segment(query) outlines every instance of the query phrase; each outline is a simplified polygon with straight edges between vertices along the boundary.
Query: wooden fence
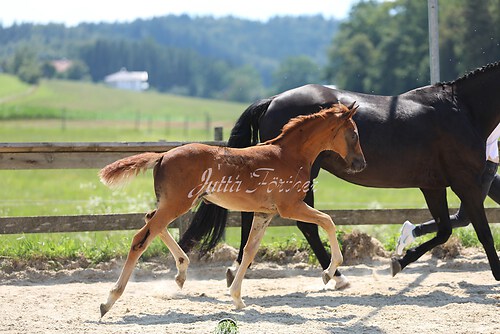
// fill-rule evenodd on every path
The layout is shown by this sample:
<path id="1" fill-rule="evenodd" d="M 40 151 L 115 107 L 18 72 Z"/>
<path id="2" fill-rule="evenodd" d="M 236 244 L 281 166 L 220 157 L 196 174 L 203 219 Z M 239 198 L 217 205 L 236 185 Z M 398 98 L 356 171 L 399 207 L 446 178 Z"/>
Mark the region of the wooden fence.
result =
<path id="1" fill-rule="evenodd" d="M 144 152 L 163 152 L 188 143 L 184 142 L 160 142 L 95 143 L 0 143 L 0 170 L 41 169 L 65 169 L 100 168 L 120 158 Z M 86 215 L 52 216 L 22 217 L 0 217 L 0 234 L 27 233 L 70 232 L 138 229 L 144 224 L 143 219 L 144 213 L 130 213 L 126 214 Z M 337 225 L 401 224 L 405 219 L 420 222 L 430 219 L 430 215 L 427 209 L 384 209 L 382 210 L 330 210 L 324 211 L 331 215 Z M 182 233 L 190 220 L 192 213 L 188 213 L 175 221 L 172 226 L 180 229 Z M 500 218 L 500 208 L 487 208 L 487 214 L 490 222 L 498 222 Z M 227 226 L 240 226 L 239 213 L 230 212 Z M 222 140 L 222 128 L 216 128 L 216 140 L 204 143 L 212 145 L 226 145 Z M 293 226 L 296 222 L 276 217 L 272 224 L 274 226 Z"/>

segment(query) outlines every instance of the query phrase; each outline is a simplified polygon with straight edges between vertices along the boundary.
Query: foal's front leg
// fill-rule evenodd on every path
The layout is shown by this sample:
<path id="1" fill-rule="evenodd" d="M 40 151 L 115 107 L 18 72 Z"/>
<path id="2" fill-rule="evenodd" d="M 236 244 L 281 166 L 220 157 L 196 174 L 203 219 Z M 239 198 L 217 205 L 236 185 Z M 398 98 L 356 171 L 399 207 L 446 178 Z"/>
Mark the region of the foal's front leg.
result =
<path id="1" fill-rule="evenodd" d="M 243 257 L 241 263 L 238 267 L 235 277 L 230 287 L 230 293 L 233 299 L 233 302 L 237 309 L 243 308 L 246 306 L 241 297 L 241 287 L 243 279 L 247 269 L 254 258 L 258 249 L 266 228 L 269 224 L 274 214 L 255 213 L 249 237 L 243 251 Z"/>
<path id="2" fill-rule="evenodd" d="M 301 200 L 299 203 L 289 203 L 278 207 L 278 211 L 281 217 L 296 220 L 308 222 L 316 224 L 323 228 L 327 233 L 329 239 L 331 251 L 331 258 L 330 265 L 323 272 L 322 276 L 324 284 L 327 284 L 334 276 L 337 269 L 343 262 L 343 257 L 339 247 L 336 235 L 336 227 L 330 216 L 322 212 L 311 207 Z M 342 274 L 341 279 L 346 280 L 346 279 Z"/>

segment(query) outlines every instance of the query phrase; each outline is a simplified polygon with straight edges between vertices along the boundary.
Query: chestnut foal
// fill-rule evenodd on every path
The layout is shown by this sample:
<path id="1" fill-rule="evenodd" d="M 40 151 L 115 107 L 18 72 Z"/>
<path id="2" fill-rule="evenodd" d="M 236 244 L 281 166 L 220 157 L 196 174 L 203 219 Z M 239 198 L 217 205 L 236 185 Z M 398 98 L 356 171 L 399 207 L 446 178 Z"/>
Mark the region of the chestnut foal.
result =
<path id="1" fill-rule="evenodd" d="M 145 216 L 146 225 L 135 235 L 121 275 L 109 294 L 108 301 L 100 306 L 101 317 L 105 315 L 123 292 L 138 259 L 158 234 L 174 256 L 178 272 L 175 279 L 181 289 L 186 279 L 186 272 L 189 262 L 187 255 L 178 245 L 166 228 L 175 219 L 185 213 L 200 199 L 236 211 L 258 212 L 254 218 L 249 239 L 245 247 L 243 260 L 230 287 L 230 293 L 237 309 L 245 307 L 241 294 L 241 284 L 247 268 L 254 258 L 265 230 L 276 213 L 285 218 L 318 224 L 327 232 L 331 249 L 331 264 L 323 273 L 323 281 L 327 283 L 343 260 L 336 237 L 336 228 L 330 216 L 307 205 L 303 200 L 310 187 L 310 168 L 321 151 L 330 150 L 337 152 L 347 163 L 351 172 L 361 171 L 366 164 L 359 142 L 356 124 L 352 119 L 357 107 L 335 104 L 330 108 L 311 115 L 297 117 L 289 122 L 278 137 L 256 146 L 240 149 L 212 146 L 194 143 L 179 147 L 164 153 L 144 153 L 119 160 L 103 168 L 100 172 L 101 181 L 110 187 L 119 186 L 142 171 L 154 167 L 154 187 L 158 202 L 157 209 Z"/>

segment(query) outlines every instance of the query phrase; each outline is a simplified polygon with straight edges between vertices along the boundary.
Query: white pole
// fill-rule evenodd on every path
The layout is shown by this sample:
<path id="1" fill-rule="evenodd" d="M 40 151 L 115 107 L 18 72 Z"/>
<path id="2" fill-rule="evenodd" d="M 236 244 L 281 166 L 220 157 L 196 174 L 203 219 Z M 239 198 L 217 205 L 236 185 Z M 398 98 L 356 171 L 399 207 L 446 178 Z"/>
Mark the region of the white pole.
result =
<path id="1" fill-rule="evenodd" d="M 438 20 L 438 0 L 428 0 L 428 13 L 429 31 L 429 35 L 430 75 L 430 79 L 432 85 L 440 81 L 439 53 L 439 43 Z"/>

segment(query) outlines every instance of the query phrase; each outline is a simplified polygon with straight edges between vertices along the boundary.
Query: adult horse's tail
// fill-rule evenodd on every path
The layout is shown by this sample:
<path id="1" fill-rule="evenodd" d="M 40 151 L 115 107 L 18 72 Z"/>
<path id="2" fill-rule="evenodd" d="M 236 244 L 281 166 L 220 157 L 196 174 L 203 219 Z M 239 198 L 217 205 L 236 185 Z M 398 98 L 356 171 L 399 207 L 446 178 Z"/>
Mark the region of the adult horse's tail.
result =
<path id="1" fill-rule="evenodd" d="M 185 252 L 189 252 L 196 244 L 199 244 L 200 253 L 204 254 L 215 247 L 222 237 L 226 226 L 227 214 L 227 209 L 221 207 L 214 204 L 202 202 L 201 203 L 194 215 L 190 225 L 179 241 L 179 245 Z M 261 115 L 266 111 L 274 97 L 271 98 L 259 100 L 248 107 L 242 114 L 237 121 L 231 132 L 227 147 L 242 148 L 258 144 L 258 121 Z"/>

